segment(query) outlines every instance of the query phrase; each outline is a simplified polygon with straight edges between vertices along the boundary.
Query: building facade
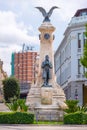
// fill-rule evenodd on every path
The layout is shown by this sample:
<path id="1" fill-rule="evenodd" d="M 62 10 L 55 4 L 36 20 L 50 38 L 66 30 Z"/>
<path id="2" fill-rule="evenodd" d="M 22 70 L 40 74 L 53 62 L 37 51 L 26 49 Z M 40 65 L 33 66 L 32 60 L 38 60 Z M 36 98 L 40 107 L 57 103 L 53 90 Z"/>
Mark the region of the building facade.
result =
<path id="1" fill-rule="evenodd" d="M 66 95 L 66 99 L 74 99 L 79 100 L 79 105 L 83 105 L 87 104 L 87 80 L 84 75 L 84 72 L 87 70 L 81 65 L 80 60 L 80 59 L 83 54 L 83 49 L 85 42 L 86 38 L 84 34 L 85 30 L 85 25 L 87 22 L 87 9 L 80 9 L 79 11 L 78 9 L 74 16 L 71 20 L 67 28 L 66 29 L 64 34 L 64 38 L 56 51 L 54 56 L 55 68 L 55 72 L 57 77 L 57 81 L 61 86 L 63 88 Z"/>
<path id="2" fill-rule="evenodd" d="M 37 56 L 37 52 L 30 50 L 28 51 L 23 51 L 16 53 L 12 53 L 11 71 L 12 74 L 10 75 L 14 76 L 19 80 L 20 84 L 20 91 L 21 95 L 19 96 L 23 97 L 26 97 L 28 92 L 31 85 L 31 84 L 36 82 L 35 67 L 36 58 Z"/>
<path id="3" fill-rule="evenodd" d="M 3 66 L 3 60 L 2 62 L 0 58 L 0 102 L 4 101 L 3 100 L 3 86 L 2 82 L 6 77 L 7 79 L 7 75 L 5 71 L 4 73 Z"/>

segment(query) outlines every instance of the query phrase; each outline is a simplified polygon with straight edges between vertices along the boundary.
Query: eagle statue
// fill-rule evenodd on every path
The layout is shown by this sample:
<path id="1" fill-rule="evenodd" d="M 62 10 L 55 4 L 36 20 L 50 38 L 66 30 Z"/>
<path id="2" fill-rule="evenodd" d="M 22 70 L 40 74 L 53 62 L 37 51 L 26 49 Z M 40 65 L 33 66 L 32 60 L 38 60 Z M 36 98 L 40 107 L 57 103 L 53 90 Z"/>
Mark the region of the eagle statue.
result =
<path id="1" fill-rule="evenodd" d="M 50 12 L 46 12 L 44 8 L 40 7 L 36 7 L 38 10 L 39 8 L 39 10 L 42 14 L 44 18 L 43 22 L 50 22 L 50 19 L 49 19 L 52 14 L 53 10 L 60 7 L 54 6 L 48 11 Z"/>

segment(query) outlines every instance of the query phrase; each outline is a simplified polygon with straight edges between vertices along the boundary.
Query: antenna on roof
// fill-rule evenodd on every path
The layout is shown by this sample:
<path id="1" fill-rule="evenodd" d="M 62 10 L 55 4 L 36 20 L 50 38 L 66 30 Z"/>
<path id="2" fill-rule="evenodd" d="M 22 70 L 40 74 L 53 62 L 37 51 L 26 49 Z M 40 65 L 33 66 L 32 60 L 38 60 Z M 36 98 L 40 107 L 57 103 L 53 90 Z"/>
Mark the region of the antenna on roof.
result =
<path id="1" fill-rule="evenodd" d="M 22 52 L 28 52 L 26 51 L 31 50 L 32 51 L 34 47 L 34 46 L 29 45 L 25 45 L 25 43 L 23 43 L 22 50 Z"/>
<path id="2" fill-rule="evenodd" d="M 23 51 L 24 53 L 25 43 L 23 43 L 22 49 L 22 53 Z"/>

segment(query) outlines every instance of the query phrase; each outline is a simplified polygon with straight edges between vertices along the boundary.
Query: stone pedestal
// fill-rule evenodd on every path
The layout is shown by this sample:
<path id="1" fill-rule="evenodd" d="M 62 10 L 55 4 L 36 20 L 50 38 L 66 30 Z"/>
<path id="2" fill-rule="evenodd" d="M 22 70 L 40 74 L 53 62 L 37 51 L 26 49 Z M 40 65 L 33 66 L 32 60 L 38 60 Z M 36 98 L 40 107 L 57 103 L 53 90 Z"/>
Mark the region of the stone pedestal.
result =
<path id="1" fill-rule="evenodd" d="M 42 87 L 41 90 L 41 104 L 46 105 L 51 105 L 52 103 L 52 98 L 53 88 L 51 87 Z"/>
<path id="2" fill-rule="evenodd" d="M 40 26 L 39 30 L 41 33 L 39 37 L 40 41 L 40 53 L 39 66 L 39 70 L 36 84 L 31 86 L 31 88 L 27 97 L 27 101 L 26 101 L 29 106 L 30 110 L 34 112 L 37 119 L 37 115 L 39 115 L 38 120 L 47 120 L 51 118 L 52 120 L 60 120 L 60 116 L 62 120 L 63 118 L 63 109 L 67 108 L 66 107 L 65 100 L 65 96 L 64 92 L 60 86 L 56 83 L 56 77 L 54 73 L 54 56 L 53 45 L 54 35 L 51 33 L 53 33 L 55 29 L 50 22 L 45 22 Z M 49 85 L 53 86 L 51 87 L 47 86 L 43 86 L 43 81 L 44 83 L 42 76 L 43 69 L 41 67 L 42 62 L 43 62 L 46 55 L 48 55 L 53 67 L 52 68 L 50 71 L 51 75 L 51 79 L 49 79 Z M 46 38 L 45 35 L 48 35 L 49 33 L 49 37 Z M 59 116 L 54 116 L 57 115 Z M 49 116 L 50 118 L 48 118 Z M 46 114 L 47 113 L 49 114 Z"/>
<path id="3" fill-rule="evenodd" d="M 63 117 L 64 113 L 62 110 L 58 110 L 54 107 L 56 106 L 48 106 L 48 108 L 45 106 L 42 107 L 41 105 L 40 107 L 35 109 L 36 121 L 42 120 L 45 121 L 63 121 Z"/>

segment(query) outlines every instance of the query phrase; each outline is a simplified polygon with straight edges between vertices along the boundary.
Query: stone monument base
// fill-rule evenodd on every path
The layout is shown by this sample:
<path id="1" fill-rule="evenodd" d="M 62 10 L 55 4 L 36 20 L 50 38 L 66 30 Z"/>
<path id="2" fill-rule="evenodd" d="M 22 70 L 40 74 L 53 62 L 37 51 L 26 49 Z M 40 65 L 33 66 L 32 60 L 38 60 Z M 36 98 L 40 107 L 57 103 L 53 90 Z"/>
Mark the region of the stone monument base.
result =
<path id="1" fill-rule="evenodd" d="M 51 105 L 42 105 L 38 107 L 36 107 L 34 112 L 35 112 L 36 121 L 40 121 L 38 120 L 43 121 L 63 121 L 63 117 L 64 113 L 63 110 L 58 110 L 58 107 Z"/>
<path id="2" fill-rule="evenodd" d="M 65 96 L 63 91 L 61 87 L 55 82 L 54 83 L 52 87 L 41 87 L 41 85 L 39 83 L 31 86 L 30 92 L 29 93 L 27 97 L 26 104 L 29 105 L 29 112 L 33 112 L 35 114 L 36 120 L 49 120 L 62 121 L 63 119 L 63 110 L 66 109 L 66 104 L 64 103 L 65 99 Z"/>

